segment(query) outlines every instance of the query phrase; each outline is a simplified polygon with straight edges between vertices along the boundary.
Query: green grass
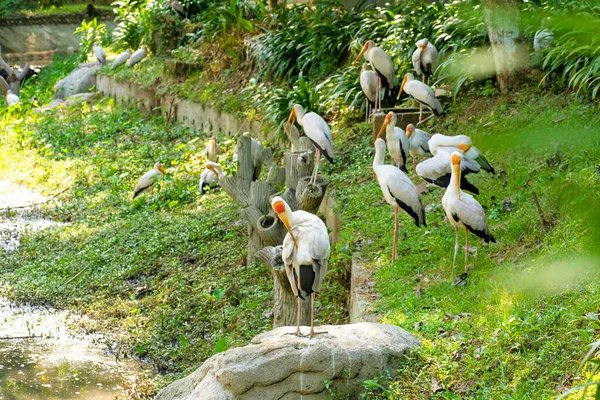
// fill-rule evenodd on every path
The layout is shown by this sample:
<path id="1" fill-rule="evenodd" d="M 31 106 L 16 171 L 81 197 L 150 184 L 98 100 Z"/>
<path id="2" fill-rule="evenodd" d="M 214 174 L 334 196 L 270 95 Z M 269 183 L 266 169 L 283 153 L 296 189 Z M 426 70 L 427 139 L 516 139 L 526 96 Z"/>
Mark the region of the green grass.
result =
<path id="1" fill-rule="evenodd" d="M 498 175 L 481 174 L 472 179 L 482 192 L 478 199 L 486 210 L 491 230 L 499 243 L 487 246 L 471 235 L 470 244 L 477 250 L 470 258 L 470 273 L 466 287 L 452 287 L 455 275 L 462 271 L 463 252 L 459 253 L 456 272 L 452 270 L 454 231 L 445 220 L 441 202 L 443 190 L 435 188 L 422 199 L 428 208 L 428 228 L 416 228 L 407 216 L 403 216 L 399 261 L 392 265 L 393 212 L 390 206 L 381 204 L 382 197 L 378 184 L 370 176 L 373 151 L 369 127 L 365 124 L 334 133 L 341 167 L 327 167 L 343 220 L 342 240 L 334 253 L 332 264 L 348 261 L 349 255 L 359 247 L 367 266 L 375 271 L 377 286 L 382 296 L 378 305 L 384 322 L 395 324 L 417 335 L 423 346 L 401 372 L 399 378 L 374 391 L 372 395 L 381 398 L 493 398 L 532 399 L 551 398 L 582 380 L 576 376 L 577 365 L 600 330 L 597 305 L 600 300 L 600 260 L 597 245 L 600 241 L 600 179 L 598 170 L 600 157 L 600 114 L 595 105 L 580 101 L 573 93 L 555 95 L 524 87 L 514 98 L 470 97 L 455 105 L 447 119 L 431 127 L 431 131 L 468 134 L 496 168 Z M 544 228 L 532 199 L 534 189 L 551 226 Z M 432 379 L 436 379 L 444 390 L 433 394 Z M 422 297 L 416 297 L 417 286 L 422 289 Z M 459 244 L 464 247 L 464 233 Z"/>

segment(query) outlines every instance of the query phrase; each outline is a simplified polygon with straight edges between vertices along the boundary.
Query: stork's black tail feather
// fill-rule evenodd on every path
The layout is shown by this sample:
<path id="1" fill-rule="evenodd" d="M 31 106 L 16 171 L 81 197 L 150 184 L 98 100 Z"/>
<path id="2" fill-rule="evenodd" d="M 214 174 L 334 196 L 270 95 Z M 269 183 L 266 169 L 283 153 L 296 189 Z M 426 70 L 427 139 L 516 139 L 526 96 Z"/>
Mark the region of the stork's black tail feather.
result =
<path id="1" fill-rule="evenodd" d="M 313 292 L 313 284 L 315 280 L 315 273 L 314 269 L 312 265 L 301 265 L 299 269 L 300 269 L 300 286 L 298 289 L 298 297 L 304 300 L 304 298 L 310 296 Z M 296 281 L 298 278 L 296 276 Z"/>

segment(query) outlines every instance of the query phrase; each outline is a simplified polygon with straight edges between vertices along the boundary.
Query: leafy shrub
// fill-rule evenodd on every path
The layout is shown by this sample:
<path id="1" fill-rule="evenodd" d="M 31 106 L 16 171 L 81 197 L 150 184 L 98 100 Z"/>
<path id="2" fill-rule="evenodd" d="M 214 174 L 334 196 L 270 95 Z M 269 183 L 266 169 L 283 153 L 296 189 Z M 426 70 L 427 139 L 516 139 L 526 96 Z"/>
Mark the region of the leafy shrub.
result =
<path id="1" fill-rule="evenodd" d="M 34 5 L 32 1 L 16 0 L 4 0 L 0 2 L 0 17 L 6 17 L 11 16 L 20 11 L 34 8 Z"/>
<path id="2" fill-rule="evenodd" d="M 231 34 L 239 34 L 245 32 L 253 33 L 256 29 L 255 25 L 251 20 L 260 20 L 267 14 L 267 8 L 264 2 L 257 2 L 245 0 L 229 0 L 231 1 L 217 2 L 213 3 L 194 19 L 202 25 L 196 36 L 200 39 L 207 39 L 214 41 L 218 35 Z"/>
<path id="3" fill-rule="evenodd" d="M 82 21 L 82 24 L 73 33 L 81 35 L 81 42 L 79 54 L 79 58 L 81 62 L 85 62 L 92 51 L 93 44 L 97 42 L 103 45 L 108 45 L 111 40 L 105 24 L 99 24 L 95 17 L 92 21 Z"/>

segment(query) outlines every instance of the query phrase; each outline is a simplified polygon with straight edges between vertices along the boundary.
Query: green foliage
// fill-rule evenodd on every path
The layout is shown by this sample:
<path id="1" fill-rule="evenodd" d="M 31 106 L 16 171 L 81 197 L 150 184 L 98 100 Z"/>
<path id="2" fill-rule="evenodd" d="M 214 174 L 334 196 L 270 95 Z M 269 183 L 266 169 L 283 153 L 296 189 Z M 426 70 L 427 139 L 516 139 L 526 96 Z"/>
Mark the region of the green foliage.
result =
<path id="1" fill-rule="evenodd" d="M 90 21 L 82 21 L 81 25 L 73 33 L 81 35 L 81 42 L 79 54 L 79 60 L 82 62 L 86 62 L 90 56 L 94 58 L 92 51 L 93 44 L 97 42 L 102 45 L 108 45 L 111 39 L 105 24 L 99 23 L 96 18 L 95 18 Z"/>
<path id="2" fill-rule="evenodd" d="M 167 1 L 139 0 L 119 0 L 111 3 L 117 15 L 115 19 L 114 39 L 114 43 L 116 50 L 123 50 L 128 48 L 137 49 L 141 46 L 145 37 L 148 38 L 154 31 L 151 27 L 157 24 L 144 23 L 150 21 L 155 22 L 153 18 L 157 9 L 165 9 L 169 6 Z M 150 11 L 145 12 L 146 8 Z M 147 18 L 143 17 L 147 14 Z"/>
<path id="3" fill-rule="evenodd" d="M 216 40 L 218 36 L 240 34 L 244 32 L 253 33 L 257 29 L 251 19 L 260 20 L 267 14 L 267 8 L 264 1 L 232 0 L 227 1 L 215 2 L 207 6 L 205 10 L 196 16 L 195 21 L 200 23 L 202 27 L 195 35 L 199 40 L 203 40 L 207 39 L 211 41 Z"/>
<path id="4" fill-rule="evenodd" d="M 34 8 L 34 2 L 26 0 L 4 0 L 0 2 L 0 17 L 9 17 L 23 10 L 29 10 Z"/>

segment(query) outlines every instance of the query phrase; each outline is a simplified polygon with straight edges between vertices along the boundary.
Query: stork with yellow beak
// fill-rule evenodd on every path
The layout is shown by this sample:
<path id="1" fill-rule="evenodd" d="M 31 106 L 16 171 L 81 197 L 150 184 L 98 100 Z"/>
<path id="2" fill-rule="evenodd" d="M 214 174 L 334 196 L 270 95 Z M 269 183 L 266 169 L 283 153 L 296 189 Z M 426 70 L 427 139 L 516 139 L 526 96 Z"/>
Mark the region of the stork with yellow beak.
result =
<path id="1" fill-rule="evenodd" d="M 468 269 L 468 254 L 469 250 L 468 237 L 469 231 L 482 239 L 487 243 L 497 241 L 491 234 L 487 224 L 486 216 L 482 206 L 474 197 L 461 191 L 460 183 L 461 173 L 461 166 L 463 159 L 463 155 L 459 152 L 453 152 L 451 155 L 451 165 L 452 171 L 451 180 L 442 199 L 442 204 L 449 222 L 455 228 L 455 244 L 453 262 L 453 270 L 456 265 L 456 258 L 459 244 L 458 243 L 459 227 L 465 230 L 465 255 L 464 276 L 466 276 Z"/>
<path id="2" fill-rule="evenodd" d="M 364 94 L 365 94 L 365 106 L 366 120 L 367 122 L 370 115 L 370 105 L 375 104 L 377 92 L 377 74 L 369 69 L 369 65 L 367 63 L 363 63 L 360 76 L 360 84 Z"/>
<path id="3" fill-rule="evenodd" d="M 226 174 L 223 172 L 221 164 L 215 162 L 207 161 L 204 169 L 201 174 L 199 186 L 201 194 L 205 194 L 205 187 L 207 186 L 211 187 L 218 184 L 219 178 Z"/>
<path id="4" fill-rule="evenodd" d="M 370 63 L 372 68 L 377 74 L 375 112 L 381 111 L 381 97 L 380 93 L 382 87 L 389 88 L 390 92 L 394 86 L 395 68 L 390 58 L 384 50 L 377 46 L 373 40 L 368 40 L 364 45 L 356 59 L 354 60 L 353 65 L 364 55 L 364 58 Z"/>
<path id="5" fill-rule="evenodd" d="M 438 64 L 438 52 L 436 47 L 425 38 L 416 42 L 417 49 L 414 52 L 412 56 L 412 63 L 417 75 L 421 75 L 424 81 L 429 82 L 429 78 L 433 76 Z"/>
<path id="6" fill-rule="evenodd" d="M 144 191 L 154 185 L 156 181 L 166 176 L 167 172 L 163 168 L 162 164 L 157 162 L 152 170 L 148 171 L 140 178 L 134 189 L 133 199 L 140 195 Z"/>
<path id="7" fill-rule="evenodd" d="M 426 159 L 417 165 L 415 169 L 416 174 L 422 178 L 427 182 L 431 183 L 439 187 L 447 188 L 450 183 L 452 171 L 451 166 L 451 155 L 455 150 L 463 153 L 469 150 L 470 144 L 458 144 L 458 148 L 450 148 L 442 147 L 436 150 L 434 157 Z M 462 163 L 460 181 L 461 188 L 475 194 L 479 194 L 479 189 L 467 180 L 466 175 L 472 173 L 478 173 L 480 170 L 479 164 L 465 157 Z"/>
<path id="8" fill-rule="evenodd" d="M 415 79 L 411 73 L 409 73 L 404 76 L 397 98 L 399 99 L 403 91 L 408 95 L 414 98 L 420 105 L 420 113 L 418 126 L 423 122 L 431 117 L 431 116 L 422 121 L 422 107 L 424 105 L 431 109 L 434 115 L 438 116 L 443 114 L 443 110 L 439 101 L 435 96 L 434 91 L 429 86 L 422 82 Z"/>
<path id="9" fill-rule="evenodd" d="M 464 159 L 477 163 L 479 167 L 493 174 L 496 172 L 485 156 L 476 147 L 472 145 L 472 141 L 470 137 L 463 135 L 450 136 L 441 134 L 434 134 L 428 142 L 432 154 L 437 154 L 439 149 L 445 149 L 450 151 L 454 151 L 462 146 L 468 146 L 467 150 L 463 149 Z"/>
<path id="10" fill-rule="evenodd" d="M 397 117 L 395 112 L 389 112 L 386 116 L 378 134 L 377 138 L 381 137 L 382 133 L 386 130 L 386 141 L 388 150 L 392 159 L 396 164 L 397 167 L 404 172 L 407 172 L 406 165 L 409 148 L 409 140 L 404 130 L 396 126 Z"/>
<path id="11" fill-rule="evenodd" d="M 279 196 L 275 196 L 271 201 L 271 205 L 288 232 L 285 237 L 283 243 L 282 257 L 288 279 L 294 295 L 298 297 L 297 323 L 296 336 L 302 336 L 300 329 L 300 319 L 301 303 L 307 296 L 311 296 L 311 327 L 309 337 L 321 332 L 314 332 L 314 309 L 315 295 L 320 291 L 324 277 L 327 271 L 330 252 L 330 244 L 326 226 L 320 218 L 313 214 L 302 210 L 292 211 L 288 204 Z"/>
<path id="12" fill-rule="evenodd" d="M 217 140 L 216 136 L 213 135 L 209 143 L 206 147 L 204 153 L 208 161 L 215 162 L 217 162 L 219 154 L 220 154 L 220 148 L 218 144 L 217 145 Z"/>
<path id="13" fill-rule="evenodd" d="M 323 118 L 314 112 L 305 113 L 304 107 L 296 103 L 293 107 L 285 127 L 286 132 L 289 124 L 294 125 L 296 119 L 299 125 L 303 127 L 306 135 L 315 147 L 316 157 L 314 169 L 309 184 L 314 185 L 316 180 L 321 153 L 331 163 L 333 163 L 333 138 L 329 127 Z"/>
<path id="14" fill-rule="evenodd" d="M 433 155 L 430 151 L 428 143 L 432 136 L 427 132 L 423 130 L 415 128 L 414 124 L 409 124 L 406 128 L 406 135 L 408 139 L 409 143 L 409 153 L 412 157 L 413 165 L 414 172 L 416 172 L 417 160 L 418 157 L 430 157 Z"/>

